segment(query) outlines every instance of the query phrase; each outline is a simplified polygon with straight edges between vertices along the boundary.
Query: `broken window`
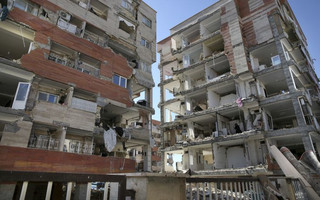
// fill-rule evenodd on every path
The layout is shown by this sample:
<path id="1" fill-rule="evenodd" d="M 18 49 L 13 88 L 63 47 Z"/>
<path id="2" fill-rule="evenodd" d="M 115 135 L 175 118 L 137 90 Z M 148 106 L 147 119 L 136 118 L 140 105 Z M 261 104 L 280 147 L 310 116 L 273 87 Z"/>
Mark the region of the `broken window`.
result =
<path id="1" fill-rule="evenodd" d="M 113 77 L 113 83 L 122 87 L 125 88 L 127 87 L 127 80 L 126 78 L 116 74 L 114 74 Z"/>
<path id="2" fill-rule="evenodd" d="M 75 58 L 76 52 L 73 50 L 61 45 L 57 43 L 53 42 L 51 46 L 51 48 L 50 52 L 47 59 L 55 62 L 72 68 L 75 66 Z"/>
<path id="3" fill-rule="evenodd" d="M 87 23 L 86 26 L 85 31 L 83 37 L 84 38 L 93 43 L 98 45 L 102 47 L 107 47 L 107 40 L 108 38 L 104 31 L 101 30 Z"/>
<path id="4" fill-rule="evenodd" d="M 32 30 L 26 27 L 16 23 L 10 20 L 6 20 L 1 22 L 0 31 L 1 32 L 0 43 L 1 48 L 0 51 L 0 57 L 2 57 L 11 60 L 16 60 L 20 59 L 23 55 L 28 54 L 29 49 L 31 44 L 34 39 L 35 32 Z"/>
<path id="5" fill-rule="evenodd" d="M 61 29 L 78 36 L 80 36 L 82 32 L 83 21 L 73 16 L 72 16 L 68 13 L 64 11 L 60 11 L 59 14 L 59 18 L 57 24 L 57 26 Z"/>
<path id="6" fill-rule="evenodd" d="M 107 20 L 108 13 L 109 7 L 102 3 L 98 0 L 91 0 L 90 3 L 90 7 L 89 11 L 94 14 L 103 19 Z"/>
<path id="7" fill-rule="evenodd" d="M 100 61 L 93 58 L 84 54 L 80 54 L 79 57 L 79 59 L 77 63 L 76 68 L 77 70 L 82 72 L 88 74 L 92 75 L 97 76 L 99 75 L 99 71 L 101 63 Z"/>
<path id="8" fill-rule="evenodd" d="M 131 12 L 133 11 L 132 2 L 132 0 L 122 0 L 121 6 Z"/>
<path id="9" fill-rule="evenodd" d="M 119 17 L 119 29 L 123 31 L 123 32 L 127 34 L 125 34 L 126 36 L 124 37 L 128 38 L 132 38 L 133 36 L 133 34 L 135 30 L 135 25 L 127 20 L 121 17 Z"/>
<path id="10" fill-rule="evenodd" d="M 281 62 L 281 60 L 275 43 L 273 42 L 274 43 L 267 44 L 256 49 L 252 51 L 250 55 L 251 61 L 251 63 L 253 71 L 257 72 L 265 69 L 268 67 L 274 66 L 280 64 Z"/>
<path id="11" fill-rule="evenodd" d="M 30 1 L 20 0 L 15 0 L 13 6 L 22 10 L 26 12 L 30 13 L 35 16 L 37 16 L 39 8 L 40 7 L 36 5 L 29 2 Z"/>
<path id="12" fill-rule="evenodd" d="M 142 16 L 142 23 L 146 25 L 147 27 L 151 28 L 151 24 L 152 24 L 151 20 L 144 16 Z"/>
<path id="13" fill-rule="evenodd" d="M 81 7 L 85 9 L 87 8 L 88 4 L 88 0 L 70 0 L 74 3 L 77 4 Z"/>

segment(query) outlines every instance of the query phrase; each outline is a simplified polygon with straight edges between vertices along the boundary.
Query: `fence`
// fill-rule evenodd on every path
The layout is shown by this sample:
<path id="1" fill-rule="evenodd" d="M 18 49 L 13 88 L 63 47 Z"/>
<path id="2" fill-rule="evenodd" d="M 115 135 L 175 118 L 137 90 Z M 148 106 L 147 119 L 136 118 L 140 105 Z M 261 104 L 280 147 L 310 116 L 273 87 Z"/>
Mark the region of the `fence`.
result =
<path id="1" fill-rule="evenodd" d="M 28 199 L 43 199 L 47 200 L 54 199 L 79 200 L 77 199 L 94 200 L 121 200 L 128 199 L 125 197 L 130 197 L 129 199 L 134 199 L 135 193 L 133 190 L 126 190 L 126 175 L 108 175 L 86 174 L 55 173 L 37 172 L 6 171 L 0 171 L 0 188 L 4 186 L 13 186 L 11 190 L 6 187 L 5 192 L 7 194 L 1 194 L 12 199 L 17 199 L 21 200 Z M 3 188 L 0 193 L 4 193 Z"/>
<path id="2" fill-rule="evenodd" d="M 248 177 L 248 178 L 245 177 L 241 178 L 186 178 L 186 199 L 191 200 L 201 200 L 199 199 L 217 200 L 224 199 L 229 200 L 252 199 L 257 200 L 261 200 L 265 199 L 263 190 L 261 184 L 257 178 Z"/>

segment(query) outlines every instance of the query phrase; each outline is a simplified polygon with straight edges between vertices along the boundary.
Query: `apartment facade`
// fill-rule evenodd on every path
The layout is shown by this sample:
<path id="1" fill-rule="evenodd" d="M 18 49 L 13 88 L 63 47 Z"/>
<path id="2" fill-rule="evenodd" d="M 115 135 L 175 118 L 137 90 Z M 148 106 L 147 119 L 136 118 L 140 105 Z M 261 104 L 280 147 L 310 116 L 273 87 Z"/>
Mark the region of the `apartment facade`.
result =
<path id="1" fill-rule="evenodd" d="M 1 39 L 0 66 L 0 128 L 1 170 L 72 173 L 103 174 L 117 172 L 134 172 L 136 168 L 135 160 L 129 157 L 128 149 L 142 146 L 148 152 L 143 167 L 145 171 L 151 171 L 151 154 L 152 132 L 151 117 L 154 112 L 152 105 L 152 89 L 154 85 L 151 72 L 151 65 L 156 61 L 156 12 L 141 0 L 58 0 L 9 0 L 1 1 L 2 15 L 0 25 Z"/>
<path id="2" fill-rule="evenodd" d="M 308 52 L 306 39 L 287 1 L 283 0 L 251 0 L 247 1 L 229 0 L 221 0 L 170 29 L 170 36 L 159 42 L 157 51 L 161 56 L 159 67 L 160 71 L 160 81 L 161 101 L 159 105 L 161 112 L 161 134 L 162 167 L 163 171 L 185 171 L 189 170 L 202 174 L 251 174 L 255 172 L 267 173 L 276 169 L 275 164 L 270 157 L 270 146 L 274 145 L 278 147 L 287 146 L 297 157 L 306 151 L 320 152 L 319 135 L 319 80 L 315 72 L 312 60 Z M 180 156 L 181 160 L 175 161 Z"/>

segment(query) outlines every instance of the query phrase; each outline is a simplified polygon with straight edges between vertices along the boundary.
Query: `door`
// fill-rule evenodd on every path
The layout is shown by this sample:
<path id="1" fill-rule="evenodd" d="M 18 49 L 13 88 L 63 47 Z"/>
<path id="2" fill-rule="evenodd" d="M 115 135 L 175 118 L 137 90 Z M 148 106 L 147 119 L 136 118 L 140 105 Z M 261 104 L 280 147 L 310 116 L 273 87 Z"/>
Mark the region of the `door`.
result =
<path id="1" fill-rule="evenodd" d="M 16 92 L 14 100 L 12 107 L 14 109 L 25 109 L 25 107 L 28 95 L 30 88 L 30 83 L 24 82 L 19 82 Z"/>

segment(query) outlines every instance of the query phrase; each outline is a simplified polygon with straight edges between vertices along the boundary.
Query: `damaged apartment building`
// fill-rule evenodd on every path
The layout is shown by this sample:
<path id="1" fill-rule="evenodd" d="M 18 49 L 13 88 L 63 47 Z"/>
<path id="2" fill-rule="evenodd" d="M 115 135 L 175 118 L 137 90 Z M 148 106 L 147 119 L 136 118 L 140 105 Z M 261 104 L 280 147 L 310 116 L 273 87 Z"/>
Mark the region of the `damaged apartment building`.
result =
<path id="1" fill-rule="evenodd" d="M 156 12 L 141 0 L 22 0 L 1 1 L 2 11 L 0 26 L 0 134 L 1 170 L 101 174 L 113 172 L 134 172 L 139 163 L 145 171 L 151 171 L 151 145 L 153 145 L 151 117 L 154 112 L 152 105 L 152 90 L 154 83 L 151 72 L 151 65 L 156 61 Z M 140 163 L 134 160 L 139 153 L 144 156 Z M 135 148 L 143 148 L 140 153 Z"/>
<path id="2" fill-rule="evenodd" d="M 221 0 L 170 29 L 170 36 L 158 42 L 158 51 L 162 57 L 159 65 L 160 73 L 161 102 L 159 104 L 161 111 L 162 157 L 162 169 L 167 172 L 174 171 L 187 171 L 216 174 L 224 173 L 239 174 L 251 172 L 271 170 L 274 162 L 270 157 L 270 146 L 274 145 L 279 148 L 285 145 L 298 158 L 303 152 L 311 150 L 319 157 L 320 147 L 319 123 L 320 117 L 319 80 L 315 72 L 312 60 L 308 52 L 306 39 L 290 7 L 287 0 L 250 0 L 246 1 L 232 0 Z"/>

